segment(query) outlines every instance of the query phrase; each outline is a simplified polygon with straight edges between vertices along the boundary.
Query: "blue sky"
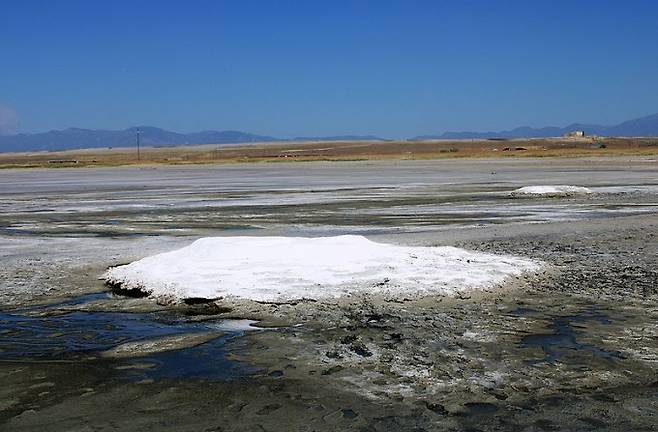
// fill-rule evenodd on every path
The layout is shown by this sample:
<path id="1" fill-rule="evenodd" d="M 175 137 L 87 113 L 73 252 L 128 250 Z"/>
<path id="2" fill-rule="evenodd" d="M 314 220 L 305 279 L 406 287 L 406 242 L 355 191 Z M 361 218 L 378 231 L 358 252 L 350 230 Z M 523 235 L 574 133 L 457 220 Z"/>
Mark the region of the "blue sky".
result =
<path id="1" fill-rule="evenodd" d="M 373 134 L 389 137 L 403 137 L 453 130 L 496 130 L 520 126 L 565 125 L 573 121 L 610 124 L 658 111 L 658 1 L 455 1 L 248 1 L 145 1 L 0 0 L 0 129 L 33 132 L 70 127 L 117 129 L 137 125 L 152 125 L 183 132 L 211 129 L 234 129 L 283 137 L 306 135 Z"/>

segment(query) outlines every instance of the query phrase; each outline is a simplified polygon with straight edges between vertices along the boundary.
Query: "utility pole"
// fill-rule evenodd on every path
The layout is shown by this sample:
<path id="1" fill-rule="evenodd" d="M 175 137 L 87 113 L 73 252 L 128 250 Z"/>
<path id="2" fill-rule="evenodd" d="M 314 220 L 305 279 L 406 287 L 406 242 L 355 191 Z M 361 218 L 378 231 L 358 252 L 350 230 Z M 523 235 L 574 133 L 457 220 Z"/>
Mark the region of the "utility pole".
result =
<path id="1" fill-rule="evenodd" d="M 137 129 L 136 132 L 136 136 L 137 154 L 137 158 L 139 162 L 141 160 L 140 149 L 140 137 L 141 131 L 138 127 Z"/>

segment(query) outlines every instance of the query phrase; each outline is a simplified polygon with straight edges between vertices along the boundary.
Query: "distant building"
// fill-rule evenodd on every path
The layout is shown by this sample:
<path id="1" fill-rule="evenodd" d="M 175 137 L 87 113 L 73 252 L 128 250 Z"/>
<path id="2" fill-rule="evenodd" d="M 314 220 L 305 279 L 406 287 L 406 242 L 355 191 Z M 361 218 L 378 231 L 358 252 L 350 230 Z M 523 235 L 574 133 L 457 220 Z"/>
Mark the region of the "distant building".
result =
<path id="1" fill-rule="evenodd" d="M 581 130 L 577 130 L 575 131 L 571 131 L 564 134 L 564 137 L 571 138 L 581 138 L 585 137 L 585 132 Z"/>

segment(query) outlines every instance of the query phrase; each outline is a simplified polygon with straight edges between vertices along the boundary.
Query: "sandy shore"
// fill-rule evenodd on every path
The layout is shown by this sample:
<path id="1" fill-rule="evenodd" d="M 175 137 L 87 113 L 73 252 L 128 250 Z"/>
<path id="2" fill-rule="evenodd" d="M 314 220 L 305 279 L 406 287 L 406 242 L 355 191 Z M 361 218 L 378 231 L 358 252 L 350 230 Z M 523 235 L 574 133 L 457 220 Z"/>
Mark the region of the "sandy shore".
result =
<path id="1" fill-rule="evenodd" d="M 229 318 L 254 318 L 267 328 L 222 340 L 220 368 L 245 367 L 230 376 L 156 374 L 170 365 L 168 357 L 103 358 L 100 349 L 48 355 L 14 356 L 15 346 L 7 344 L 0 354 L 0 419 L 4 430 L 163 430 L 651 430 L 655 427 L 658 351 L 658 223 L 655 161 L 627 159 L 571 160 L 385 162 L 273 167 L 168 169 L 151 171 L 124 168 L 106 171 L 82 187 L 76 170 L 27 176 L 24 171 L 0 172 L 3 189 L 0 303 L 7 314 L 65 320 L 73 314 L 134 313 L 181 330 L 192 325 L 202 339 L 207 325 Z M 543 272 L 514 280 L 505 286 L 460 296 L 389 301 L 364 295 L 333 301 L 282 304 L 178 305 L 174 311 L 151 300 L 103 296 L 57 305 L 62 300 L 105 290 L 98 277 L 105 268 L 183 245 L 198 237 L 240 232 L 245 235 L 360 233 L 375 241 L 409 245 L 446 245 L 538 259 L 551 264 Z M 507 193 L 517 187 L 538 183 L 584 185 L 596 191 L 592 196 L 553 200 L 513 200 Z M 1 338 L 19 336 L 7 316 Z M 194 351 L 200 363 L 207 352 Z"/>

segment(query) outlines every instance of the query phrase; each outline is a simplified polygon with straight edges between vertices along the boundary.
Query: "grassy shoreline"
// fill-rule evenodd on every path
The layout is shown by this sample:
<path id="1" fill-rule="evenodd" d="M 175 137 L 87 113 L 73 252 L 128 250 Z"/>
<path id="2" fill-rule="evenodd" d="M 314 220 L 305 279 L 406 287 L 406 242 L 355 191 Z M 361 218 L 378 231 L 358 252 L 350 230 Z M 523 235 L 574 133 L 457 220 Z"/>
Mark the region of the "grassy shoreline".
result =
<path id="1" fill-rule="evenodd" d="M 479 158 L 566 158 L 622 156 L 658 156 L 658 138 L 587 138 L 583 139 L 539 139 L 496 141 L 492 140 L 434 141 L 415 142 L 399 141 L 350 142 L 275 143 L 259 145 L 207 145 L 158 148 L 152 147 L 142 148 L 140 161 L 134 149 L 129 148 L 72 150 L 56 152 L 16 153 L 0 153 L 0 169 L 21 168 L 108 167 L 132 165 L 177 165 L 218 164 L 337 161 L 416 160 Z"/>

